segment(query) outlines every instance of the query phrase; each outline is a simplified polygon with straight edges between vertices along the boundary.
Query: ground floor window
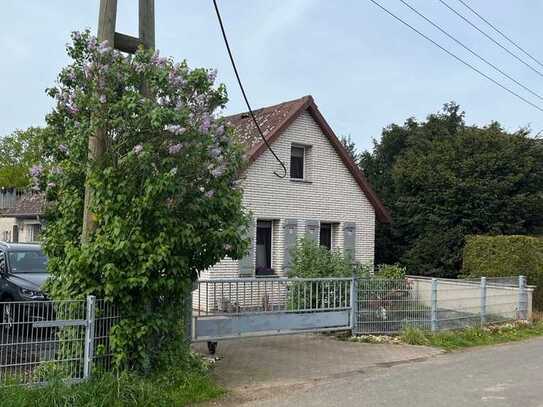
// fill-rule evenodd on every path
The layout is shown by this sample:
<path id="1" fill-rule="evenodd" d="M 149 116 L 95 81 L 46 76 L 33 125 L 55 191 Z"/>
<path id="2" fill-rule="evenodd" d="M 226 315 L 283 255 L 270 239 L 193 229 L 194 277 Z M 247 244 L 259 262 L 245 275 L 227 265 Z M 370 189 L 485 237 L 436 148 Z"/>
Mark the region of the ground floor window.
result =
<path id="1" fill-rule="evenodd" d="M 256 247 L 256 261 L 255 274 L 258 276 L 262 276 L 274 274 L 274 270 L 272 268 L 272 221 L 264 220 L 257 220 Z"/>
<path id="2" fill-rule="evenodd" d="M 320 246 L 324 247 L 331 251 L 332 247 L 332 224 L 330 223 L 321 223 L 320 226 L 320 236 L 319 240 Z"/>
<path id="3" fill-rule="evenodd" d="M 32 224 L 28 225 L 29 230 L 28 233 L 28 241 L 31 242 L 37 242 L 40 240 L 41 230 L 41 224 Z"/>

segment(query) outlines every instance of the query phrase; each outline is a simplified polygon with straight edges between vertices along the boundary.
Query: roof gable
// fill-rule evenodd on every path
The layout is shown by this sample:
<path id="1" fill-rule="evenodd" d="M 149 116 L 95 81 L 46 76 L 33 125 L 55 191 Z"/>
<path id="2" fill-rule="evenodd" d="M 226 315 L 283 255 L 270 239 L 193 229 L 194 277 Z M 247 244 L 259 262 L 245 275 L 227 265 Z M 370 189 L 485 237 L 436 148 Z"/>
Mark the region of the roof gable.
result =
<path id="1" fill-rule="evenodd" d="M 306 111 L 310 114 L 334 148 L 336 152 L 374 208 L 377 218 L 380 222 L 387 223 L 391 221 L 390 215 L 358 166 L 352 159 L 322 115 L 311 96 L 305 96 L 301 98 L 253 111 L 256 119 L 268 143 L 272 144 L 283 132 L 302 112 Z M 241 143 L 247 146 L 250 162 L 254 162 L 267 148 L 262 140 L 252 119 L 248 113 L 242 113 L 224 118 L 226 122 L 234 128 L 236 136 Z"/>

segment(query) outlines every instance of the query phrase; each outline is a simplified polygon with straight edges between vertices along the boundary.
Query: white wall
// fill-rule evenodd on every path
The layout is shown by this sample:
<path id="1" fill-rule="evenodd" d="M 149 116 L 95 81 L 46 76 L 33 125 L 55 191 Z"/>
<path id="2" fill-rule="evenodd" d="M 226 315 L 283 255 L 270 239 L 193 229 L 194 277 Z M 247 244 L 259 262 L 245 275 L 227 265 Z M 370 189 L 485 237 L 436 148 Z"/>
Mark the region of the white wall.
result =
<path id="1" fill-rule="evenodd" d="M 12 234 L 13 230 L 13 226 L 17 223 L 15 218 L 7 217 L 0 217 L 0 241 L 6 241 L 11 242 L 13 237 Z"/>
<path id="2" fill-rule="evenodd" d="M 0 241 L 4 241 L 13 242 L 13 226 L 17 225 L 19 229 L 18 243 L 28 243 L 35 242 L 36 240 L 33 235 L 34 235 L 32 228 L 36 225 L 40 225 L 40 222 L 36 219 L 19 219 L 11 217 L 0 217 Z"/>
<path id="3" fill-rule="evenodd" d="M 287 177 L 283 180 L 274 175 L 273 171 L 282 172 L 281 168 L 268 149 L 250 166 L 242 183 L 244 194 L 243 200 L 244 206 L 252 211 L 256 219 L 278 220 L 274 224 L 273 243 L 274 247 L 272 266 L 279 273 L 283 268 L 283 245 L 284 235 L 283 230 L 284 220 L 290 218 L 298 219 L 298 238 L 305 234 L 305 220 L 317 220 L 323 222 L 340 222 L 338 233 L 335 234 L 334 244 L 339 248 L 343 248 L 343 234 L 342 223 L 347 222 L 354 222 L 356 226 L 355 260 L 362 263 L 373 263 L 374 257 L 375 213 L 374 209 L 320 128 L 308 112 L 303 112 L 271 146 L 287 167 Z M 310 146 L 307 165 L 308 182 L 297 182 L 289 179 L 290 151 L 292 143 L 302 144 Z M 204 278 L 214 277 L 219 278 L 239 276 L 238 262 L 230 259 L 226 259 L 200 275 Z"/>

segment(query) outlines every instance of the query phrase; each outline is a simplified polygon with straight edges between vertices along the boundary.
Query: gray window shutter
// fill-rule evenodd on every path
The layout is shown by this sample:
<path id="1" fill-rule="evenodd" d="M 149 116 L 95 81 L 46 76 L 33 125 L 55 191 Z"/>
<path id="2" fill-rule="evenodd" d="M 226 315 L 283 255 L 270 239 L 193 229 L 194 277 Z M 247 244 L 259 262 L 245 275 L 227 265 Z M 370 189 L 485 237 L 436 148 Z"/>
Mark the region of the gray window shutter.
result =
<path id="1" fill-rule="evenodd" d="M 319 221 L 317 220 L 307 220 L 306 223 L 306 228 L 305 235 L 306 237 L 315 241 L 318 242 L 319 225 Z"/>
<path id="2" fill-rule="evenodd" d="M 292 265 L 292 256 L 297 244 L 297 227 L 298 221 L 295 219 L 286 219 L 284 226 L 284 250 L 283 271 L 287 272 L 291 269 Z"/>
<path id="3" fill-rule="evenodd" d="M 244 257 L 239 260 L 239 267 L 240 277 L 253 277 L 255 274 L 255 262 L 254 264 L 255 256 L 254 254 L 255 250 L 255 241 L 256 237 L 255 226 L 256 223 L 254 218 L 251 217 L 248 225 L 247 234 L 246 238 L 250 239 L 248 251 Z"/>
<path id="4" fill-rule="evenodd" d="M 344 253 L 345 257 L 351 259 L 352 262 L 354 262 L 355 256 L 356 228 L 356 224 L 352 222 L 345 222 L 343 227 L 344 235 Z"/>

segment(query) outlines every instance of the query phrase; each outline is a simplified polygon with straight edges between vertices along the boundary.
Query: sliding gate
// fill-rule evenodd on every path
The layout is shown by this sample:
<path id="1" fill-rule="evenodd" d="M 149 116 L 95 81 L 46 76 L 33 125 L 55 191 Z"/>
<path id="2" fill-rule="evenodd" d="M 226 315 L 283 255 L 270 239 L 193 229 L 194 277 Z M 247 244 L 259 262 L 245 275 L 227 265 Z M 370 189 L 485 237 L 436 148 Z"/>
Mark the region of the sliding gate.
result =
<path id="1" fill-rule="evenodd" d="M 236 279 L 214 279 L 198 281 L 197 288 L 193 293 L 193 318 L 192 337 L 193 341 L 211 341 L 244 337 L 343 330 L 351 329 L 354 321 L 353 306 L 353 278 L 313 278 L 309 279 L 287 278 L 238 278 Z"/>

